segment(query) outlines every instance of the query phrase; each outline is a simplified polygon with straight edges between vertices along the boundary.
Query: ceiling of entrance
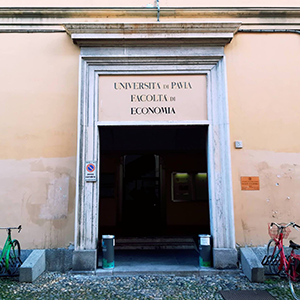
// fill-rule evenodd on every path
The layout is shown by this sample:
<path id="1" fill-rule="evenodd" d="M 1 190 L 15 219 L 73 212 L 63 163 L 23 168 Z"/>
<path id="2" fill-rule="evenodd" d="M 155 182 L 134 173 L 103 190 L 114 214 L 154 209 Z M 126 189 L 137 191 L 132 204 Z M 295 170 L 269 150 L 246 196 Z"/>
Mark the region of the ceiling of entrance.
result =
<path id="1" fill-rule="evenodd" d="M 100 127 L 100 145 L 101 151 L 147 151 L 151 152 L 156 151 L 197 151 L 206 149 L 207 133 L 207 126 L 110 126 L 108 127 Z"/>

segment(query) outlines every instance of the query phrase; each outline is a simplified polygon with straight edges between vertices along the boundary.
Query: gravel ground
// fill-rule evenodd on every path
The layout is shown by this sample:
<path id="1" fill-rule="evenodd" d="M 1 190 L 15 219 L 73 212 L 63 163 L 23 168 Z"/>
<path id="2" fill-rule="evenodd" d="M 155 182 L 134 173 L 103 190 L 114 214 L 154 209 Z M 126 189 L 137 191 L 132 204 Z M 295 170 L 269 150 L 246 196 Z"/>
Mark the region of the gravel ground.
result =
<path id="1" fill-rule="evenodd" d="M 226 274 L 210 276 L 188 276 L 184 277 L 163 275 L 153 276 L 120 276 L 104 277 L 88 275 L 80 275 L 45 272 L 33 283 L 22 283 L 18 282 L 18 278 L 0 278 L 0 299 L 15 300 L 57 299 L 61 300 L 100 299 L 150 299 L 154 300 L 167 299 L 218 299 L 223 300 L 219 293 L 220 290 L 254 290 L 256 289 L 269 291 L 278 300 L 293 299 L 290 293 L 288 282 L 283 279 L 273 277 L 268 279 L 263 283 L 252 283 L 242 274 Z"/>

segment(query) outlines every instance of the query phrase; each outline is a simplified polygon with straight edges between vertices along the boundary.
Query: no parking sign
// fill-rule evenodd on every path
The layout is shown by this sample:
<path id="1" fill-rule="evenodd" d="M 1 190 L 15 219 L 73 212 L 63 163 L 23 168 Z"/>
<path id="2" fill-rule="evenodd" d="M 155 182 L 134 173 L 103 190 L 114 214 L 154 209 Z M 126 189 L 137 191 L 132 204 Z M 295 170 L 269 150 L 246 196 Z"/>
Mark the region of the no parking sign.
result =
<path id="1" fill-rule="evenodd" d="M 96 162 L 94 161 L 87 161 L 85 167 L 85 180 L 88 181 L 94 182 L 97 181 L 96 172 Z"/>

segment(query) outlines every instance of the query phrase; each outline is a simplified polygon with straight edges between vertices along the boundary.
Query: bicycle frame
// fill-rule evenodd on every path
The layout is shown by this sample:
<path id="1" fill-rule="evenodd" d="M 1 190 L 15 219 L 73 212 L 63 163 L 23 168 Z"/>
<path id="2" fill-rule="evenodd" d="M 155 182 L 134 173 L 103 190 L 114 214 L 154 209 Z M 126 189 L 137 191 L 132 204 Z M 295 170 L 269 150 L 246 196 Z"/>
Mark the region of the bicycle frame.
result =
<path id="1" fill-rule="evenodd" d="M 7 229 L 8 233 L 8 236 L 5 243 L 0 257 L 0 262 L 4 257 L 5 263 L 5 267 L 7 271 L 9 267 L 9 256 L 10 250 L 12 246 L 12 242 L 13 242 L 11 238 L 11 229 Z"/>
<path id="2" fill-rule="evenodd" d="M 298 260 L 300 265 L 300 255 L 295 254 L 295 251 L 293 247 L 292 249 L 289 258 L 285 255 L 283 241 L 284 238 L 283 229 L 289 227 L 287 226 L 299 227 L 298 225 L 293 222 L 291 222 L 285 226 L 281 226 L 276 223 L 272 223 L 271 225 L 272 227 L 272 224 L 276 225 L 280 230 L 278 238 L 274 237 L 273 238 L 274 243 L 275 241 L 275 246 L 271 255 L 272 259 L 273 257 L 274 262 L 276 262 L 279 254 L 279 259 L 278 274 L 282 271 L 284 271 L 287 276 L 288 277 L 293 281 L 295 282 L 299 276 L 296 271 L 296 268 L 292 268 L 292 265 L 297 262 Z"/>
<path id="3" fill-rule="evenodd" d="M 267 246 L 267 253 L 263 259 L 262 262 L 263 265 L 268 265 L 271 273 L 272 274 L 284 275 L 288 278 L 289 282 L 290 289 L 293 296 L 295 300 L 300 300 L 300 290 L 293 284 L 298 281 L 300 276 L 300 255 L 295 254 L 295 249 L 300 250 L 300 245 L 295 243 L 291 239 L 289 245 L 291 251 L 289 257 L 286 256 L 284 250 L 283 239 L 288 237 L 290 231 L 286 231 L 288 227 L 291 226 L 296 229 L 300 227 L 300 226 L 293 222 L 291 222 L 285 225 L 272 222 L 269 226 L 269 232 L 271 239 Z M 278 229 L 278 233 L 273 231 L 272 227 L 274 224 Z M 273 251 L 271 246 L 271 244 L 275 243 Z"/>
<path id="4" fill-rule="evenodd" d="M 279 235 L 278 239 L 274 238 L 273 239 L 275 242 L 275 246 L 272 255 L 273 256 L 276 258 L 277 258 L 279 254 L 280 258 L 280 263 L 278 268 L 279 272 L 283 270 L 283 266 L 285 272 L 288 273 L 289 268 L 291 259 L 291 255 L 288 261 L 287 259 L 284 251 L 283 240 L 283 235 L 282 231 Z M 275 248 L 277 247 L 278 249 L 278 250 Z M 276 254 L 276 250 L 278 251 L 277 252 Z"/>
<path id="5" fill-rule="evenodd" d="M 6 229 L 8 234 L 8 235 L 1 253 L 0 259 L 0 263 L 4 258 L 5 268 L 7 272 L 9 269 L 9 265 L 11 249 L 13 250 L 12 253 L 13 256 L 11 257 L 15 258 L 16 256 L 14 245 L 15 239 L 13 240 L 12 241 L 11 234 L 12 229 L 18 229 L 18 232 L 20 232 L 22 228 L 21 225 L 18 227 L 12 227 L 4 228 L 0 227 L 0 229 Z"/>

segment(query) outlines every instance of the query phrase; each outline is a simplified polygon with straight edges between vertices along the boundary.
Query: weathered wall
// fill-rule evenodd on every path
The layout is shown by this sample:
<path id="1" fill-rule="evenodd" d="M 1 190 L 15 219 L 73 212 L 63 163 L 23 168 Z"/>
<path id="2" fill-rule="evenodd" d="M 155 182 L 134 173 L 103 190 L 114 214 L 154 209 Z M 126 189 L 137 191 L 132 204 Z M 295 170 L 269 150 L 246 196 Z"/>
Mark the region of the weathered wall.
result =
<path id="1" fill-rule="evenodd" d="M 296 34 L 243 34 L 239 33 L 225 49 L 227 64 L 229 105 L 232 163 L 232 169 L 236 238 L 237 243 L 243 245 L 261 245 L 266 244 L 269 238 L 267 231 L 267 224 L 272 221 L 279 222 L 286 222 L 293 221 L 300 223 L 299 211 L 300 205 L 300 147 L 299 138 L 300 126 L 299 117 L 300 113 L 299 98 L 300 36 Z M 260 176 L 260 191 L 241 191 L 240 176 Z M 244 148 L 240 150 L 233 148 L 235 140 L 243 140 Z M 293 232 L 292 238 L 298 237 L 300 243 L 299 233 Z"/>
<path id="2" fill-rule="evenodd" d="M 42 1 L 32 0 L 27 0 L 25 4 L 23 0 L 16 0 L 12 2 L 5 0 L 0 0 L 0 6 L 3 7 L 73 7 L 145 7 L 149 4 L 152 5 L 156 5 L 156 0 L 134 0 L 130 1 L 114 0 L 107 1 L 85 0 L 46 0 Z M 188 0 L 184 1 L 178 0 L 160 0 L 159 2 L 161 7 L 269 7 L 283 7 L 281 6 L 290 7 L 295 7 L 299 6 L 299 0 L 285 0 L 284 2 L 280 0 L 228 0 L 225 2 L 221 0 L 200 1 L 194 0 Z"/>
<path id="3" fill-rule="evenodd" d="M 1 125 L 0 138 L 0 199 L 2 208 L 0 212 L 0 226 L 16 226 L 22 223 L 23 229 L 18 237 L 23 248 L 46 248 L 65 247 L 74 241 L 75 174 L 76 158 L 78 83 L 78 60 L 79 50 L 65 33 L 57 34 L 0 34 L 0 63 L 1 67 L 0 78 L 1 109 L 0 114 Z M 0 234 L 0 240 L 4 240 L 6 234 L 3 230 Z"/>
<path id="4" fill-rule="evenodd" d="M 1 123 L 0 140 L 0 199 L 3 208 L 0 212 L 0 226 L 15 226 L 22 223 L 24 229 L 19 237 L 23 248 L 45 248 L 64 247 L 73 242 L 74 228 L 77 110 L 78 94 L 78 62 L 79 48 L 74 45 L 66 33 L 47 33 L 18 34 L 6 33 L 0 35 L 0 66 Z M 300 144 L 298 140 L 300 126 L 299 119 L 300 107 L 298 103 L 298 72 L 300 65 L 300 39 L 298 34 L 250 34 L 238 33 L 226 48 L 232 161 L 232 170 L 236 235 L 237 244 L 246 245 L 262 245 L 268 241 L 267 223 L 273 221 L 283 222 L 294 221 L 300 223 L 298 214 L 300 190 Z M 178 1 L 160 0 L 161 7 L 190 6 L 281 6 L 281 0 L 247 1 L 227 0 L 226 5 L 219 0 L 199 4 L 196 0 Z M 108 6 L 94 1 L 44 1 L 42 5 L 37 0 L 26 1 L 26 6 Z M 240 176 L 260 176 L 260 191 L 241 191 Z M 111 0 L 110 7 L 142 7 L 155 2 L 140 0 L 133 1 L 127 4 L 118 0 Z M 10 3 L 0 0 L 1 7 L 24 5 L 21 0 Z M 243 140 L 244 148 L 240 150 L 234 149 L 233 144 L 234 140 Z M 284 6 L 298 6 L 298 0 L 285 1 Z M 6 236 L 5 232 L 0 232 L 1 241 Z"/>

